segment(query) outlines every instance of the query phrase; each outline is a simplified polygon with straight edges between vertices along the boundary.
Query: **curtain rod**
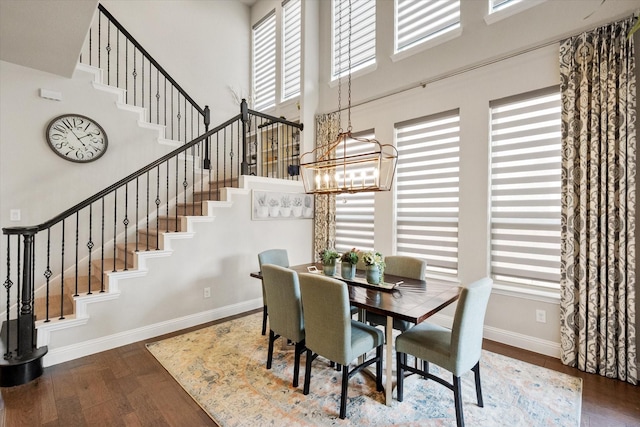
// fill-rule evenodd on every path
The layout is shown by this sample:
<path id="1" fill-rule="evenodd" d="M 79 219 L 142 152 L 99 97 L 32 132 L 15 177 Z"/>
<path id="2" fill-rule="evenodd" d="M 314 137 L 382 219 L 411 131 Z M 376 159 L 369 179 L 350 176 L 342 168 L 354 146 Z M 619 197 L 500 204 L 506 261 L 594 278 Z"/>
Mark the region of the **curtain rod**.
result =
<path id="1" fill-rule="evenodd" d="M 362 101 L 352 105 L 351 107 L 357 107 L 418 88 L 426 88 L 426 86 L 442 80 L 462 74 L 490 65 L 522 55 L 540 49 L 559 43 L 567 39 L 581 34 L 590 30 L 588 29 L 531 47 L 526 49 L 472 65 L 455 70 L 429 79 L 414 83 L 409 86 L 381 95 L 368 99 Z M 341 111 L 337 109 L 328 112 L 335 113 Z M 610 22 L 614 22 L 626 18 L 622 17 Z M 639 12 L 634 12 L 631 16 L 636 16 Z M 599 24 L 603 26 L 608 24 Z"/>
<path id="2" fill-rule="evenodd" d="M 462 74 L 490 65 L 528 53 L 558 43 L 563 40 L 572 36 L 568 36 L 560 40 L 556 40 L 542 44 L 517 52 L 486 61 L 462 68 L 428 79 L 415 83 L 403 88 L 356 103 L 351 106 L 352 108 L 360 106 L 402 93 L 419 88 L 426 88 L 426 86 L 442 80 Z M 341 110 L 336 109 L 329 112 L 330 113 L 335 113 Z"/>

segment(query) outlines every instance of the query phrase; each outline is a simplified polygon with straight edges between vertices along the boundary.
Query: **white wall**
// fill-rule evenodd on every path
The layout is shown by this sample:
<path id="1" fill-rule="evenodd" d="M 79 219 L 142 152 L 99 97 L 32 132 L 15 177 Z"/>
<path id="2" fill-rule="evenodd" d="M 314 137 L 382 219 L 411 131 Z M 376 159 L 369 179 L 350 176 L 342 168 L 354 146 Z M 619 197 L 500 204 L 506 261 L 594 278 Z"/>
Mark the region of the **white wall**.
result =
<path id="1" fill-rule="evenodd" d="M 459 108 L 461 122 L 459 244 L 459 279 L 464 285 L 489 274 L 489 101 L 537 89 L 559 85 L 558 44 L 559 39 L 631 14 L 639 3 L 632 1 L 607 2 L 599 7 L 600 0 L 574 1 L 548 1 L 489 25 L 484 21 L 487 1 L 462 1 L 462 36 L 402 58 L 393 58 L 393 1 L 377 0 L 377 64 L 374 70 L 352 76 L 353 120 L 354 131 L 374 128 L 377 139 L 384 143 L 394 142 L 394 126 L 397 122 Z M 486 318 L 486 337 L 554 356 L 559 355 L 559 301 L 557 296 L 525 294 L 503 290 L 494 290 Z M 320 2 L 320 79 L 319 112 L 327 112 L 337 109 L 337 88 L 330 85 L 330 2 Z M 393 254 L 395 249 L 393 192 L 376 194 L 375 248 L 385 254 Z M 535 320 L 536 309 L 546 310 L 547 322 L 538 324 Z M 435 319 L 445 323 L 454 312 L 451 307 Z M 420 82 L 428 82 L 423 89 Z"/>

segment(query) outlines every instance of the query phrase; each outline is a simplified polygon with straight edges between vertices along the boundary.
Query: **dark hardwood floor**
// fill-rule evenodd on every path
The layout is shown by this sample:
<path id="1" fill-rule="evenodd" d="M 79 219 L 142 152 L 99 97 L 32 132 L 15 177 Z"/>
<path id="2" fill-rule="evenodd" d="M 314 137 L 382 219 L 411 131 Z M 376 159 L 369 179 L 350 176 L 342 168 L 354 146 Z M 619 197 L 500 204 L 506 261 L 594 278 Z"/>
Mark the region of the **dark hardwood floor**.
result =
<path id="1" fill-rule="evenodd" d="M 9 388 L 1 388 L 0 415 L 0 427 L 43 426 L 49 427 L 102 426 L 212 426 L 216 425 L 165 370 L 146 349 L 144 344 L 186 332 L 181 331 L 46 368 L 43 376 L 28 384 Z M 583 378 L 583 394 L 581 426 L 592 427 L 640 426 L 640 388 L 623 382 L 581 372 L 563 365 L 556 359 L 494 342 L 485 340 L 484 348 L 488 350 L 561 372 Z M 189 329 L 192 330 L 222 322 L 221 320 Z"/>

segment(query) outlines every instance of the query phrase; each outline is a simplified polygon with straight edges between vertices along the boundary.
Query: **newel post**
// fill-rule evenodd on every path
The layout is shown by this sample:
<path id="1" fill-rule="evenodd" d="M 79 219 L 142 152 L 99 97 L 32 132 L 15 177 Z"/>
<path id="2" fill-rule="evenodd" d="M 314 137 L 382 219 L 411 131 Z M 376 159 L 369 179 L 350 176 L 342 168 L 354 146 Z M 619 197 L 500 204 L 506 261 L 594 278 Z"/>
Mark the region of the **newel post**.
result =
<path id="1" fill-rule="evenodd" d="M 33 303 L 32 298 L 34 291 L 33 263 L 34 255 L 34 233 L 24 233 L 23 259 L 21 299 L 20 311 L 18 321 L 18 357 L 32 353 L 35 346 L 35 339 L 34 332 L 35 328 L 33 312 Z"/>
<path id="2" fill-rule="evenodd" d="M 242 99 L 240 106 L 241 106 L 242 135 L 242 151 L 241 155 L 242 160 L 241 165 L 241 175 L 249 175 L 249 168 L 247 160 L 247 153 L 249 152 L 247 144 L 247 125 L 249 120 L 248 111 L 248 107 L 246 99 Z"/>
<path id="3" fill-rule="evenodd" d="M 205 151 L 204 155 L 203 168 L 206 169 L 210 169 L 211 165 L 210 154 L 209 156 L 210 150 L 210 137 L 207 137 L 204 146 L 204 151 Z M 208 106 L 205 106 L 204 111 L 204 117 L 205 133 L 207 133 L 209 129 L 210 121 L 210 110 Z"/>

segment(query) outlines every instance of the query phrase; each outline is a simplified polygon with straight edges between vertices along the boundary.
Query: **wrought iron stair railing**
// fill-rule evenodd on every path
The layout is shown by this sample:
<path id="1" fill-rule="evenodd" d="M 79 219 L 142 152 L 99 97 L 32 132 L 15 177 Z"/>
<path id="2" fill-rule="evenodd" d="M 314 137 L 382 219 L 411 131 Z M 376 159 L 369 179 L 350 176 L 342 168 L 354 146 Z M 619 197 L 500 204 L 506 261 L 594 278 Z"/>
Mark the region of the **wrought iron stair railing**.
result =
<path id="1" fill-rule="evenodd" d="M 0 387 L 23 384 L 42 374 L 42 360 L 48 348 L 36 348 L 36 324 L 60 321 L 74 314 L 74 297 L 108 292 L 109 274 L 135 268 L 135 252 L 162 250 L 162 233 L 181 232 L 182 217 L 202 214 L 202 201 L 219 199 L 219 191 L 224 187 L 235 186 L 240 175 L 258 175 L 298 180 L 301 124 L 250 110 L 243 99 L 239 115 L 210 130 L 209 107 L 201 108 L 104 7 L 100 5 L 80 62 L 102 68 L 103 82 L 125 90 L 126 103 L 143 108 L 148 121 L 165 127 L 165 137 L 185 142 L 180 147 L 46 222 L 35 226 L 2 228 L 5 240 L 0 246 L 7 253 L 0 253 L 0 275 L 3 279 L 5 306 L 0 342 Z"/>
<path id="2" fill-rule="evenodd" d="M 202 215 L 202 201 L 218 200 L 221 188 L 235 186 L 241 174 L 282 174 L 282 178 L 298 180 L 297 155 L 293 155 L 273 166 L 266 162 L 257 162 L 271 153 L 297 153 L 302 125 L 248 109 L 243 99 L 241 113 L 51 219 L 36 226 L 2 228 L 6 237 L 5 276 L 4 285 L 6 297 L 3 362 L 19 361 L 36 351 L 36 320 L 47 323 L 53 320 L 63 320 L 73 313 L 73 297 L 108 292 L 109 274 L 134 269 L 135 252 L 162 250 L 162 233 L 181 232 L 182 217 Z M 209 170 L 201 167 L 206 146 L 211 148 L 212 160 Z M 260 133 L 266 136 L 266 146 L 261 145 Z M 0 385 L 3 376 L 0 362 Z M 259 153 L 256 159 L 251 153 Z"/>
<path id="3" fill-rule="evenodd" d="M 80 63 L 101 68 L 103 83 L 120 88 L 125 90 L 125 103 L 145 109 L 145 117 L 148 122 L 164 126 L 166 139 L 181 141 L 185 144 L 208 130 L 210 123 L 210 111 L 208 106 L 201 107 L 176 81 L 118 21 L 103 5 L 99 4 L 97 13 L 93 23 L 89 30 L 88 38 L 80 56 Z M 205 169 L 209 164 L 209 155 L 205 151 L 204 155 Z"/>

